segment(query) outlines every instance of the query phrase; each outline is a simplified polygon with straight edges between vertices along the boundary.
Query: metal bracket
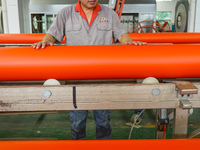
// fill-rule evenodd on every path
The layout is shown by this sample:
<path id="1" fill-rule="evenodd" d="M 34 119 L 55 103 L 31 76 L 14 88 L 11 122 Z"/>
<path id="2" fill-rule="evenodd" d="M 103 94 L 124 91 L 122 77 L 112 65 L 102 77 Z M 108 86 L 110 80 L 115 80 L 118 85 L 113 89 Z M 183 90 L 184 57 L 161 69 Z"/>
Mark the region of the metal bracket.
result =
<path id="1" fill-rule="evenodd" d="M 187 100 L 189 99 L 181 99 L 180 102 L 180 104 L 179 104 L 182 109 L 191 109 L 192 108 L 192 104 Z"/>
<path id="2" fill-rule="evenodd" d="M 166 81 L 169 82 L 174 83 L 176 86 L 175 90 L 177 91 L 177 96 L 179 99 L 183 99 L 192 98 L 193 96 L 193 94 L 198 94 L 198 88 L 190 82 L 188 81 Z"/>
<path id="3" fill-rule="evenodd" d="M 193 98 L 193 94 L 183 94 L 177 93 L 178 95 L 177 94 L 178 99 L 184 99 Z"/>
<path id="4" fill-rule="evenodd" d="M 188 99 L 188 98 L 192 98 L 193 96 L 193 94 L 198 94 L 198 88 L 190 82 L 188 81 L 168 81 L 174 83 L 176 85 L 177 97 L 179 98 L 180 102 L 180 107 L 183 109 L 191 109 L 192 107 L 192 105 Z"/>
<path id="5" fill-rule="evenodd" d="M 176 90 L 177 90 L 179 94 L 183 95 L 187 94 L 186 95 L 194 94 L 198 94 L 198 88 L 191 83 L 192 82 L 186 81 L 170 81 L 176 85 Z"/>

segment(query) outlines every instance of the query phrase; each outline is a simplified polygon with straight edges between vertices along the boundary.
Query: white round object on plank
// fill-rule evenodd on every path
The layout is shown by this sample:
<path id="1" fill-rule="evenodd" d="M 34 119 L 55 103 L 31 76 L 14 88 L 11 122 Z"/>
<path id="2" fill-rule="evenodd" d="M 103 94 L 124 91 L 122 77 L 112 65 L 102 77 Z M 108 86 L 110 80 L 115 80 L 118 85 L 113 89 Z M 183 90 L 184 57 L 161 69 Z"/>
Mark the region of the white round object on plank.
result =
<path id="1" fill-rule="evenodd" d="M 61 85 L 61 84 L 58 80 L 54 79 L 49 79 L 45 81 L 43 85 Z"/>
<path id="2" fill-rule="evenodd" d="M 145 78 L 142 82 L 142 84 L 148 84 L 159 83 L 159 82 L 156 78 L 152 77 L 147 77 L 149 78 Z"/>

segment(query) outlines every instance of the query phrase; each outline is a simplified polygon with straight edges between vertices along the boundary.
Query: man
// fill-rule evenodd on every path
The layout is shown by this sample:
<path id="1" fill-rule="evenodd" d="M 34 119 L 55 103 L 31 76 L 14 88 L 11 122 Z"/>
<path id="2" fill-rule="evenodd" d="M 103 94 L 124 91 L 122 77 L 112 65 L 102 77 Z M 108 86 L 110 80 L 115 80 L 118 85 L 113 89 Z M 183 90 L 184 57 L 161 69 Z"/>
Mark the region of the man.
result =
<path id="1" fill-rule="evenodd" d="M 118 16 L 113 10 L 105 6 L 98 4 L 98 0 L 79 0 L 76 4 L 66 7 L 59 12 L 56 19 L 53 23 L 41 42 L 35 43 L 33 44 L 33 48 L 39 49 L 40 47 L 45 48 L 45 46 L 51 46 L 55 43 L 61 43 L 65 35 L 65 39 L 66 37 L 65 44 L 68 45 L 112 45 L 112 38 L 115 42 L 119 41 L 122 44 L 127 44 L 142 45 L 146 43 L 132 41 L 131 37 L 127 34 L 125 30 L 120 23 Z M 109 110 L 95 110 L 93 112 L 94 118 L 96 122 L 96 133 L 97 139 L 111 139 L 110 115 L 111 111 Z M 86 126 L 86 122 L 88 111 L 70 111 L 71 129 L 71 133 L 72 139 L 83 140 L 86 136 L 85 132 Z"/>

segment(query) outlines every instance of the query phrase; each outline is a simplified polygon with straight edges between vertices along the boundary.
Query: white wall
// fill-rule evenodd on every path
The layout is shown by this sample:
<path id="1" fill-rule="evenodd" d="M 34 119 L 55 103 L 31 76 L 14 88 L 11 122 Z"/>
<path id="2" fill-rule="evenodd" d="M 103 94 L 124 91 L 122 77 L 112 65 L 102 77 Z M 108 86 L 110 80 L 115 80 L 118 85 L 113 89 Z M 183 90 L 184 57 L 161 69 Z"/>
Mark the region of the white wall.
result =
<path id="1" fill-rule="evenodd" d="M 200 32 L 200 0 L 197 0 L 196 3 L 196 11 L 195 24 L 195 32 Z"/>
<path id="2" fill-rule="evenodd" d="M 29 0 L 2 0 L 3 18 L 4 29 L 4 33 L 29 33 Z"/>
<path id="3" fill-rule="evenodd" d="M 22 5 L 21 5 L 23 12 L 22 11 L 23 15 L 23 18 L 20 19 L 23 19 L 19 21 L 22 21 L 24 28 L 23 32 L 26 33 L 30 33 L 30 23 L 29 8 L 29 0 L 21 0 Z"/>
<path id="4" fill-rule="evenodd" d="M 3 20 L 4 26 L 4 32 L 7 33 L 20 33 L 19 14 L 18 1 L 16 0 L 2 0 L 2 4 L 3 12 L 4 15 L 3 16 L 4 22 Z"/>

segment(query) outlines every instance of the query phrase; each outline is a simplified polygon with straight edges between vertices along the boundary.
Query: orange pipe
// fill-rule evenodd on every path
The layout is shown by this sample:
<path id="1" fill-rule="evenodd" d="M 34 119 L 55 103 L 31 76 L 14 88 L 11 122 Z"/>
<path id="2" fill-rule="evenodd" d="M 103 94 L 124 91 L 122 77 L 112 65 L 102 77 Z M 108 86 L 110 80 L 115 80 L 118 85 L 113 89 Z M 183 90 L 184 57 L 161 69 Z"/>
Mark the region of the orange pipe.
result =
<path id="1" fill-rule="evenodd" d="M 0 34 L 0 44 L 32 44 L 43 40 L 41 39 L 46 35 L 44 34 Z"/>
<path id="2" fill-rule="evenodd" d="M 50 46 L 43 49 L 36 50 L 31 47 L 4 47 L 0 48 L 0 81 L 27 80 L 44 80 L 52 78 L 61 80 L 65 80 L 103 79 L 119 79 L 142 78 L 150 77 L 161 78 L 191 78 L 200 77 L 200 44 L 192 45 L 193 44 L 173 45 L 145 45 L 141 46 L 129 45 L 117 45 L 95 46 Z"/>
<path id="3" fill-rule="evenodd" d="M 80 149 L 89 150 L 103 150 L 101 149 L 108 150 L 117 150 L 130 149 L 151 150 L 168 150 L 172 149 L 179 150 L 199 150 L 199 147 L 200 139 L 169 139 L 165 140 L 94 140 L 76 141 L 72 140 L 66 141 L 0 141 L 0 149 L 3 150 L 55 150 L 82 150 Z"/>
<path id="4" fill-rule="evenodd" d="M 129 34 L 134 41 L 143 41 L 149 43 L 172 43 L 176 44 L 185 43 L 200 43 L 200 33 L 129 33 Z M 36 42 L 41 41 L 45 34 L 0 34 L 0 44 L 32 44 Z M 64 44 L 65 42 L 65 38 L 62 43 Z"/>
<path id="5" fill-rule="evenodd" d="M 193 43 L 200 43 L 200 33 L 129 33 L 130 37 L 135 41 L 143 41 L 149 43 L 171 43 L 176 44 Z"/>

